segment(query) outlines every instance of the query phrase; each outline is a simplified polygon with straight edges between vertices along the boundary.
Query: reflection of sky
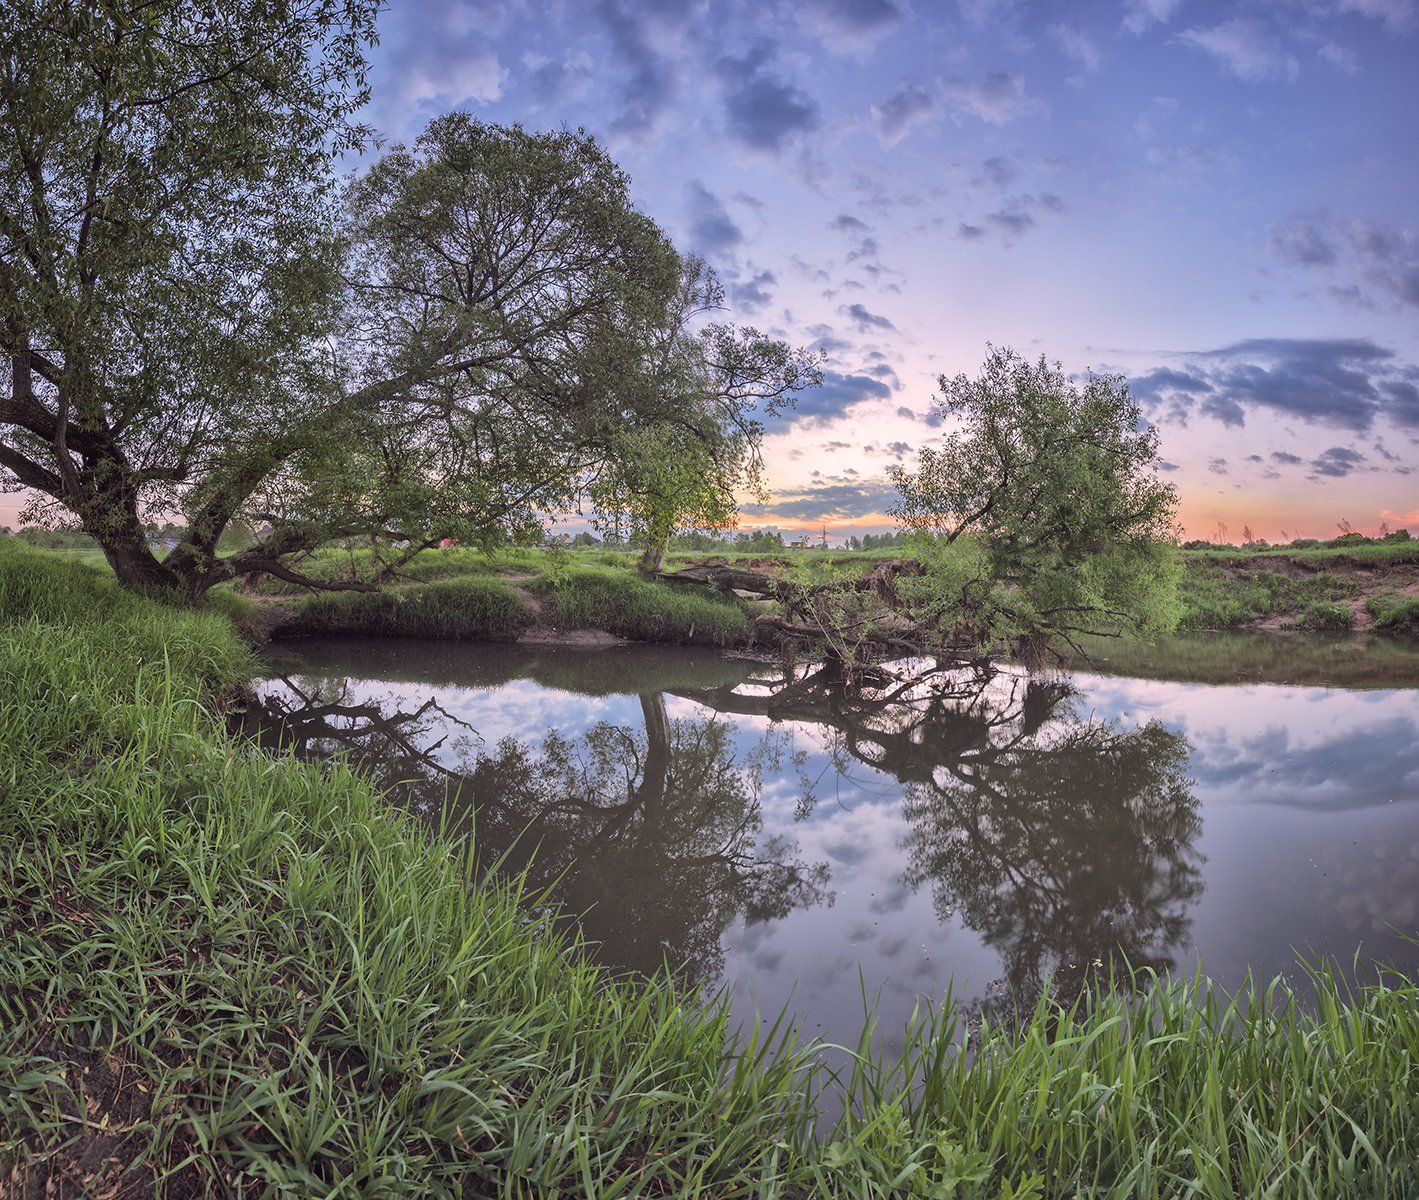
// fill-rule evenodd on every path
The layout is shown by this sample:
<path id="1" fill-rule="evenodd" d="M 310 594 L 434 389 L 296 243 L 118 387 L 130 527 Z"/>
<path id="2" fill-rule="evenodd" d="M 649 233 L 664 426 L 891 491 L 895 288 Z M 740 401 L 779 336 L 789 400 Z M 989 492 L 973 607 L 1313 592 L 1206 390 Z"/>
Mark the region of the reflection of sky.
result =
<path id="1" fill-rule="evenodd" d="M 1200 955 L 1210 974 L 1230 984 L 1250 967 L 1265 977 L 1294 967 L 1293 948 L 1329 952 L 1347 961 L 1355 951 L 1407 961 L 1415 957 L 1385 926 L 1419 927 L 1419 689 L 1355 691 L 1298 687 L 1197 685 L 1079 674 L 1077 716 L 1131 728 L 1155 720 L 1184 735 L 1193 749 L 1189 769 L 1200 805 L 1203 894 L 1191 912 L 1190 944 L 1173 949 L 1184 966 Z M 919 997 L 939 996 L 955 978 L 958 994 L 980 996 L 1002 973 L 997 953 L 955 915 L 942 922 L 927 890 L 904 885 L 902 783 L 854 760 L 842 774 L 831 764 L 824 730 L 802 723 L 778 726 L 805 760 L 799 769 L 785 757 L 779 772 L 765 777 L 763 811 L 766 834 L 781 833 L 799 842 L 804 861 L 829 863 L 834 901 L 766 924 L 735 923 L 725 934 L 726 974 L 742 1012 L 774 1013 L 791 1004 L 810 1033 L 849 1039 L 861 1024 L 863 991 L 876 997 L 883 1034 L 899 1029 Z M 636 694 L 590 697 L 521 680 L 495 687 L 357 682 L 357 694 L 398 697 L 411 710 L 435 691 L 442 706 L 475 728 L 489 747 L 505 735 L 539 738 L 549 727 L 575 738 L 599 720 L 641 727 L 640 703 Z M 764 718 L 731 716 L 741 760 L 772 726 Z M 796 818 L 801 772 L 815 781 L 816 805 L 807 819 Z M 671 717 L 709 715 L 691 700 L 666 696 Z"/>

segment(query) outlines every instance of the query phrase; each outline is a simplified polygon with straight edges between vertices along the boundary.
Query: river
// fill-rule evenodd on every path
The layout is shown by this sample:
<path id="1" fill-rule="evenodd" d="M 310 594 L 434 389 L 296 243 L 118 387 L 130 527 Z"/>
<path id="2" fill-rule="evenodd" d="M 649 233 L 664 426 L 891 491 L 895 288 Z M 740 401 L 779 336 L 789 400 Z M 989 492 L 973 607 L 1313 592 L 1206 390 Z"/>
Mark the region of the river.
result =
<path id="1" fill-rule="evenodd" d="M 1413 969 L 1419 949 L 1395 931 L 1419 932 L 1419 648 L 1240 636 L 1177 640 L 1140 650 L 1104 647 L 1069 675 L 1033 681 L 1010 669 L 986 681 L 945 673 L 860 695 L 811 669 L 794 673 L 700 649 L 633 646 L 595 650 L 373 639 L 292 641 L 273 646 L 247 722 L 267 743 L 316 757 L 351 754 L 424 820 L 475 830 L 481 863 L 549 887 L 607 964 L 636 972 L 669 965 L 704 990 L 728 988 L 740 1016 L 790 1011 L 808 1036 L 856 1041 L 866 999 L 877 1007 L 880 1049 L 891 1050 L 914 1006 L 952 992 L 971 1013 L 997 1017 L 1033 1000 L 1048 979 L 1062 995 L 1126 962 L 1164 972 L 1203 969 L 1224 986 L 1280 974 L 1304 982 L 1296 952 Z"/>

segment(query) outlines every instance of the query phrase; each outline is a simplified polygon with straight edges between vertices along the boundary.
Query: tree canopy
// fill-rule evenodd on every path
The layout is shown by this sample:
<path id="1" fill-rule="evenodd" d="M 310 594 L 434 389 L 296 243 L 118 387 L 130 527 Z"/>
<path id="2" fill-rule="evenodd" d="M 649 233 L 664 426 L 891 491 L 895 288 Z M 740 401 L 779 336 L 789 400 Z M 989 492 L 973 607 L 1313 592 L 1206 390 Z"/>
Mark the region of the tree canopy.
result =
<path id="1" fill-rule="evenodd" d="M 244 0 L 217 7 L 181 0 L 95 7 L 62 0 L 20 0 L 0 37 L 6 104 L 0 123 L 0 303 L 5 351 L 0 409 L 0 483 L 38 496 L 31 513 L 68 512 L 100 544 L 123 583 L 198 595 L 219 581 L 262 570 L 306 584 L 292 560 L 332 537 L 362 537 L 412 553 L 447 536 L 489 542 L 524 536 L 612 478 L 662 496 L 680 490 L 647 478 L 646 462 L 717 482 L 719 503 L 754 466 L 761 429 L 750 411 L 796 385 L 798 357 L 771 338 L 721 325 L 694 332 L 687 294 L 714 295 L 702 268 L 686 267 L 662 231 L 630 202 L 627 177 L 587 133 L 499 127 L 456 113 L 435 119 L 413 144 L 380 155 L 347 187 L 338 186 L 336 156 L 366 142 L 354 118 L 365 97 L 365 49 L 373 38 L 374 0 Z M 187 535 L 162 561 L 147 547 L 143 522 L 181 516 Z M 219 554 L 222 533 L 238 519 L 258 532 L 253 545 Z"/>

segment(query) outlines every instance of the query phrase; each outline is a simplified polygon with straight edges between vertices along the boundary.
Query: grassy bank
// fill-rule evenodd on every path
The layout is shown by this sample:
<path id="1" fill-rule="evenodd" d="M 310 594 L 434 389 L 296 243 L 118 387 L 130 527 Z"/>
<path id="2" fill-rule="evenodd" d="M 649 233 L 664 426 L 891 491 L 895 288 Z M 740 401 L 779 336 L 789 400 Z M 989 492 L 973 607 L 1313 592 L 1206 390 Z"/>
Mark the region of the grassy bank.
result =
<path id="1" fill-rule="evenodd" d="M 732 1034 L 723 1005 L 700 1006 L 665 981 L 617 982 L 543 927 L 511 886 L 466 886 L 466 847 L 424 835 L 350 773 L 248 754 L 228 739 L 219 715 L 223 693 L 246 669 L 242 647 L 220 615 L 182 613 L 124 596 L 93 572 L 9 554 L 0 558 L 0 1079 L 0 1173 L 20 1195 L 98 1195 L 125 1182 L 135 1194 L 345 1196 L 1074 1197 L 1407 1196 L 1419 1182 L 1419 988 L 1393 979 L 1347 997 L 1334 976 L 1321 974 L 1313 1016 L 1280 986 L 1227 1003 L 1199 981 L 1101 995 L 1087 1014 L 1040 1007 L 1017 1034 L 984 1030 L 971 1057 L 959 1054 L 958 1012 L 949 1002 L 912 1029 L 905 1060 L 880 1061 L 864 1049 L 845 1088 L 848 1113 L 823 1141 L 810 1139 L 814 1088 L 835 1087 L 808 1052 Z"/>
<path id="2" fill-rule="evenodd" d="M 704 589 L 689 588 L 642 577 L 628 567 L 580 564 L 540 575 L 530 586 L 551 607 L 549 618 L 561 629 L 600 629 L 631 640 L 693 644 L 744 645 L 752 638 L 752 622 L 745 605 L 731 597 Z"/>
<path id="3" fill-rule="evenodd" d="M 1184 631 L 1229 629 L 1251 626 L 1337 632 L 1360 628 L 1388 634 L 1411 635 L 1419 631 L 1419 544 L 1410 541 L 1290 550 L 1247 551 L 1230 549 L 1184 551 L 1181 590 L 1184 612 L 1180 627 Z"/>
<path id="4" fill-rule="evenodd" d="M 514 588 L 499 579 L 476 575 L 464 578 L 449 579 L 418 587 L 398 587 L 374 593 L 349 591 L 316 593 L 287 606 L 280 627 L 283 635 L 359 635 L 513 641 L 534 622 L 534 612 Z"/>
<path id="5" fill-rule="evenodd" d="M 491 554 L 456 548 L 422 552 L 401 569 L 399 578 L 377 593 L 349 591 L 291 595 L 300 590 L 279 581 L 262 582 L 262 593 L 280 597 L 276 628 L 281 636 L 358 635 L 513 641 L 535 627 L 543 634 L 596 629 L 629 640 L 671 644 L 746 645 L 753 639 L 753 625 L 745 606 L 731 597 L 680 587 L 640 575 L 630 555 L 587 549 L 571 554 L 532 549 L 513 549 Z M 311 557 L 302 567 L 314 578 L 326 581 L 373 578 L 376 568 L 367 552 L 348 553 L 330 550 Z"/>

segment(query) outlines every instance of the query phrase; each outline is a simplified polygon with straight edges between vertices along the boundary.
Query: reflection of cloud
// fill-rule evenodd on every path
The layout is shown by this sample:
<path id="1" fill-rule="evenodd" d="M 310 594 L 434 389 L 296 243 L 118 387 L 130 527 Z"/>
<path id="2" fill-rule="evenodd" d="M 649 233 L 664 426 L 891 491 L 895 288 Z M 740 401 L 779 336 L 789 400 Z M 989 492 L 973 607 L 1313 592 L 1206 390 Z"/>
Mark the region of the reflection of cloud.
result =
<path id="1" fill-rule="evenodd" d="M 1419 724 L 1411 717 L 1397 716 L 1338 733 L 1299 746 L 1287 726 L 1278 725 L 1250 737 L 1238 737 L 1222 729 L 1200 737 L 1206 748 L 1194 758 L 1192 770 L 1201 783 L 1242 791 L 1236 799 L 1324 811 L 1352 809 L 1379 804 L 1419 801 Z"/>

